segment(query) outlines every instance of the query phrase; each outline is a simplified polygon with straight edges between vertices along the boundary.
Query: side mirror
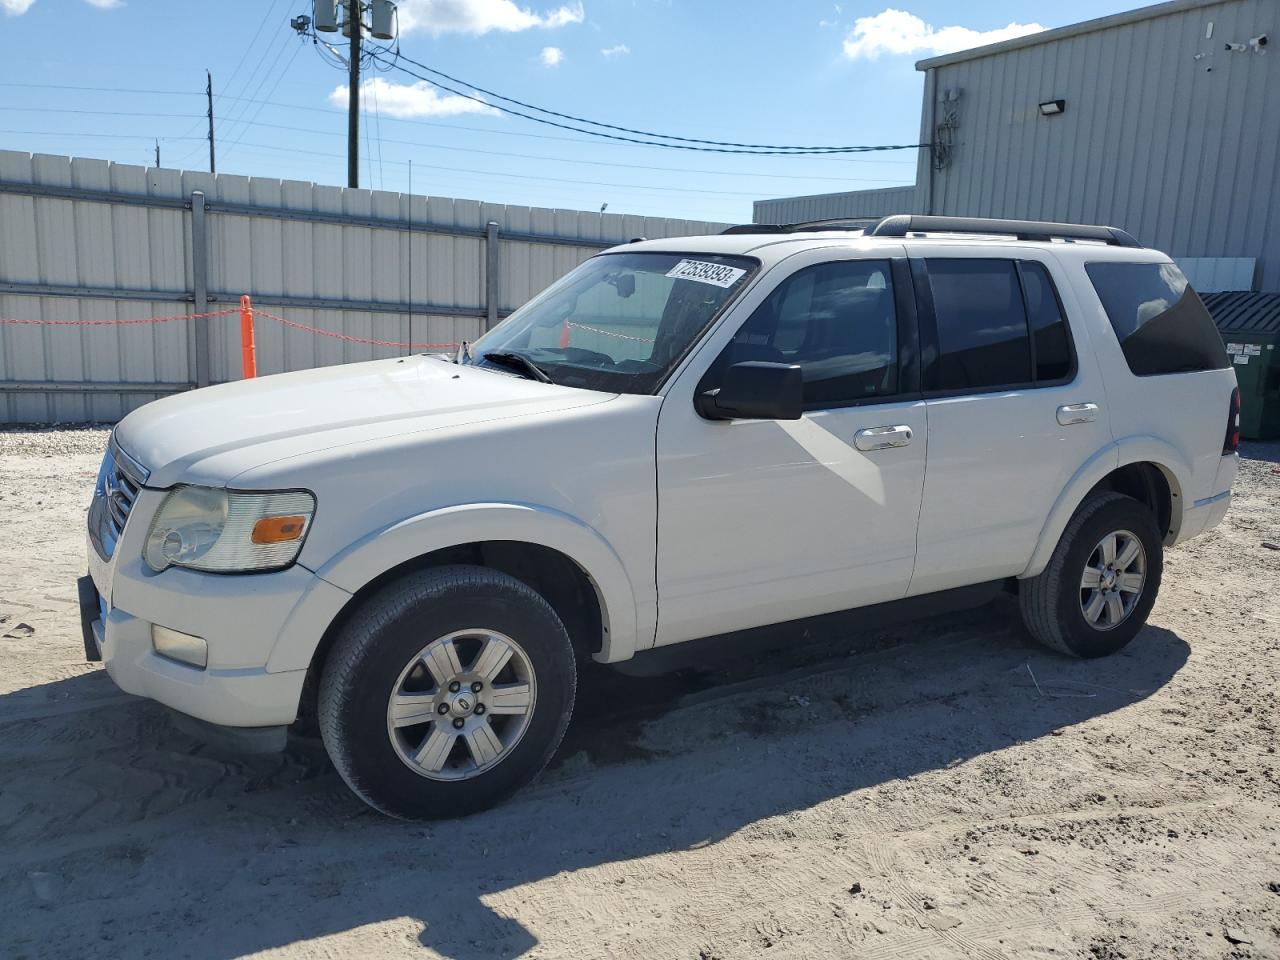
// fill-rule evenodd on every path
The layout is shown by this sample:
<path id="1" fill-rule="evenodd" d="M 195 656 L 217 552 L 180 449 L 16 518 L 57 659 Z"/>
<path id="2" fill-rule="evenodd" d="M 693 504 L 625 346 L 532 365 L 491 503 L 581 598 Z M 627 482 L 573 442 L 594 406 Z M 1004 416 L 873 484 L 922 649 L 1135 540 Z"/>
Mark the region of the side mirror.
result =
<path id="1" fill-rule="evenodd" d="M 799 420 L 803 410 L 803 380 L 800 366 L 774 362 L 750 361 L 734 364 L 727 369 L 720 387 L 699 391 L 695 398 L 695 409 L 703 418 L 715 420 L 744 419 Z"/>

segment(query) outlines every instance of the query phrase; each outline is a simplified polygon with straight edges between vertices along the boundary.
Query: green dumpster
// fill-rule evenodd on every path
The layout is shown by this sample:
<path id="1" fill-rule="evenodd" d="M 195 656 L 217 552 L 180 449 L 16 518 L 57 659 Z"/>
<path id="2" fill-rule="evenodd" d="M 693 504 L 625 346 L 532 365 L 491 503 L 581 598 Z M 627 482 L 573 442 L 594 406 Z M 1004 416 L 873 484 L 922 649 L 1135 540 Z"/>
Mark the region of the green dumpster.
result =
<path id="1" fill-rule="evenodd" d="M 1222 292 L 1201 295 L 1218 327 L 1237 375 L 1241 397 L 1241 437 L 1251 440 L 1262 440 L 1280 437 L 1280 348 L 1280 293 Z"/>

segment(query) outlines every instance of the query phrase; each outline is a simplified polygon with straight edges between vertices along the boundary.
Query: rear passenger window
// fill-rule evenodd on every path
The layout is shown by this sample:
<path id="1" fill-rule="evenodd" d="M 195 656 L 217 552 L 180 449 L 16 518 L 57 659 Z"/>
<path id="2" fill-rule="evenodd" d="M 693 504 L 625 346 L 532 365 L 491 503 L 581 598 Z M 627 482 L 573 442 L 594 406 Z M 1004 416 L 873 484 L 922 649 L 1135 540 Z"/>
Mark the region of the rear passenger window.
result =
<path id="1" fill-rule="evenodd" d="M 833 406 L 890 395 L 897 391 L 897 327 L 889 262 L 857 260 L 830 262 L 798 271 L 774 290 L 743 324 L 726 351 L 725 362 L 764 361 L 797 364 L 802 368 L 805 406 L 815 407 Z"/>
<path id="2" fill-rule="evenodd" d="M 1226 368 L 1229 364 L 1221 338 L 1210 315 L 1177 266 L 1172 263 L 1126 263 L 1113 261 L 1086 264 L 1086 270 L 1110 320 L 1132 374 L 1143 376 Z"/>
<path id="3" fill-rule="evenodd" d="M 927 267 L 937 326 L 937 361 L 933 389 L 945 391 L 979 389 L 1030 383 L 1032 379 L 1031 349 L 1022 294 L 1014 261 L 995 259 L 928 259 Z"/>
<path id="4" fill-rule="evenodd" d="M 1068 378 L 1073 373 L 1072 352 L 1065 318 L 1047 270 L 1042 264 L 1031 261 L 1021 261 L 1020 267 L 1023 289 L 1033 342 L 1036 381 L 1060 381 Z"/>

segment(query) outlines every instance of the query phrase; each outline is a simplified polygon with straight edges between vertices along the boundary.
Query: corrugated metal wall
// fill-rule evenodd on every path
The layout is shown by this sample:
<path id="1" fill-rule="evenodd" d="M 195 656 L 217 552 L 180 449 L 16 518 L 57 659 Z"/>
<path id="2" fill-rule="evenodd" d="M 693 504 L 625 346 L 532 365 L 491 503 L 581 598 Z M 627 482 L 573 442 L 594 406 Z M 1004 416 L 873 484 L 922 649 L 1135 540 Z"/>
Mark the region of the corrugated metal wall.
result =
<path id="1" fill-rule="evenodd" d="M 0 151 L 0 317 L 37 320 L 116 320 L 193 313 L 198 278 L 193 250 L 191 195 L 198 190 L 206 196 L 208 310 L 235 307 L 242 292 L 252 295 L 255 305 L 295 321 L 353 336 L 397 341 L 448 342 L 476 338 L 486 324 L 488 265 L 487 222 L 497 222 L 498 315 L 511 311 L 599 249 L 640 236 L 663 237 L 717 232 L 724 225 L 695 221 L 510 206 L 257 178 L 139 167 L 95 160 Z M 197 329 L 190 320 L 157 325 L 67 327 L 0 325 L 0 422 L 113 421 L 142 403 L 196 382 Z M 403 351 L 314 336 L 262 319 L 257 323 L 258 369 L 263 374 L 390 355 Z M 232 316 L 209 320 L 209 378 L 218 382 L 238 376 L 239 322 Z"/>
<path id="2" fill-rule="evenodd" d="M 1270 32 L 1280 49 L 1280 5 L 1274 0 L 1237 0 L 1190 9 L 936 68 L 936 94 L 959 87 L 957 142 L 952 165 L 934 175 L 934 214 L 1113 223 L 1174 257 L 1258 257 L 1263 288 L 1280 290 L 1280 58 L 1274 53 L 1228 52 L 1225 45 Z M 1037 103 L 1060 98 L 1066 101 L 1065 113 L 1041 117 Z"/>
<path id="3" fill-rule="evenodd" d="M 794 197 L 755 201 L 753 208 L 753 223 L 781 224 L 836 218 L 882 217 L 897 214 L 924 212 L 917 208 L 916 189 L 914 185 L 832 194 Z"/>
<path id="4" fill-rule="evenodd" d="M 955 110 L 954 147 L 948 167 L 932 173 L 926 155 L 918 165 L 919 209 L 909 212 L 1113 224 L 1177 258 L 1257 258 L 1260 289 L 1280 292 L 1280 4 L 1275 0 L 1184 0 L 1063 29 L 1064 36 L 1022 46 L 1015 40 L 984 55 L 957 54 L 928 61 L 921 131 L 922 141 L 935 139 L 934 125 Z M 773 221 L 877 213 L 882 190 L 758 202 L 757 219 Z M 1245 43 L 1261 34 L 1270 35 L 1266 52 L 1228 52 L 1227 43 Z M 1041 117 L 1039 102 L 1064 98 L 1065 113 Z"/>

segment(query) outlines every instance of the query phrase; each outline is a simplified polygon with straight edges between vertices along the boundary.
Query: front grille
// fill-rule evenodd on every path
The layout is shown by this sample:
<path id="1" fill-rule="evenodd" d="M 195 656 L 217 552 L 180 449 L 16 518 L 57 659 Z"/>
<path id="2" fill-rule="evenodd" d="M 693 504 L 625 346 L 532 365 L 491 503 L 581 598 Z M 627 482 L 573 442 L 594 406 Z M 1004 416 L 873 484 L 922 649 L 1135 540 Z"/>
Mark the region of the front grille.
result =
<path id="1" fill-rule="evenodd" d="M 110 559 L 122 535 L 136 499 L 148 476 L 148 471 L 119 448 L 113 437 L 109 443 L 99 475 L 89 513 L 90 536 L 97 551 L 104 560 Z"/>

